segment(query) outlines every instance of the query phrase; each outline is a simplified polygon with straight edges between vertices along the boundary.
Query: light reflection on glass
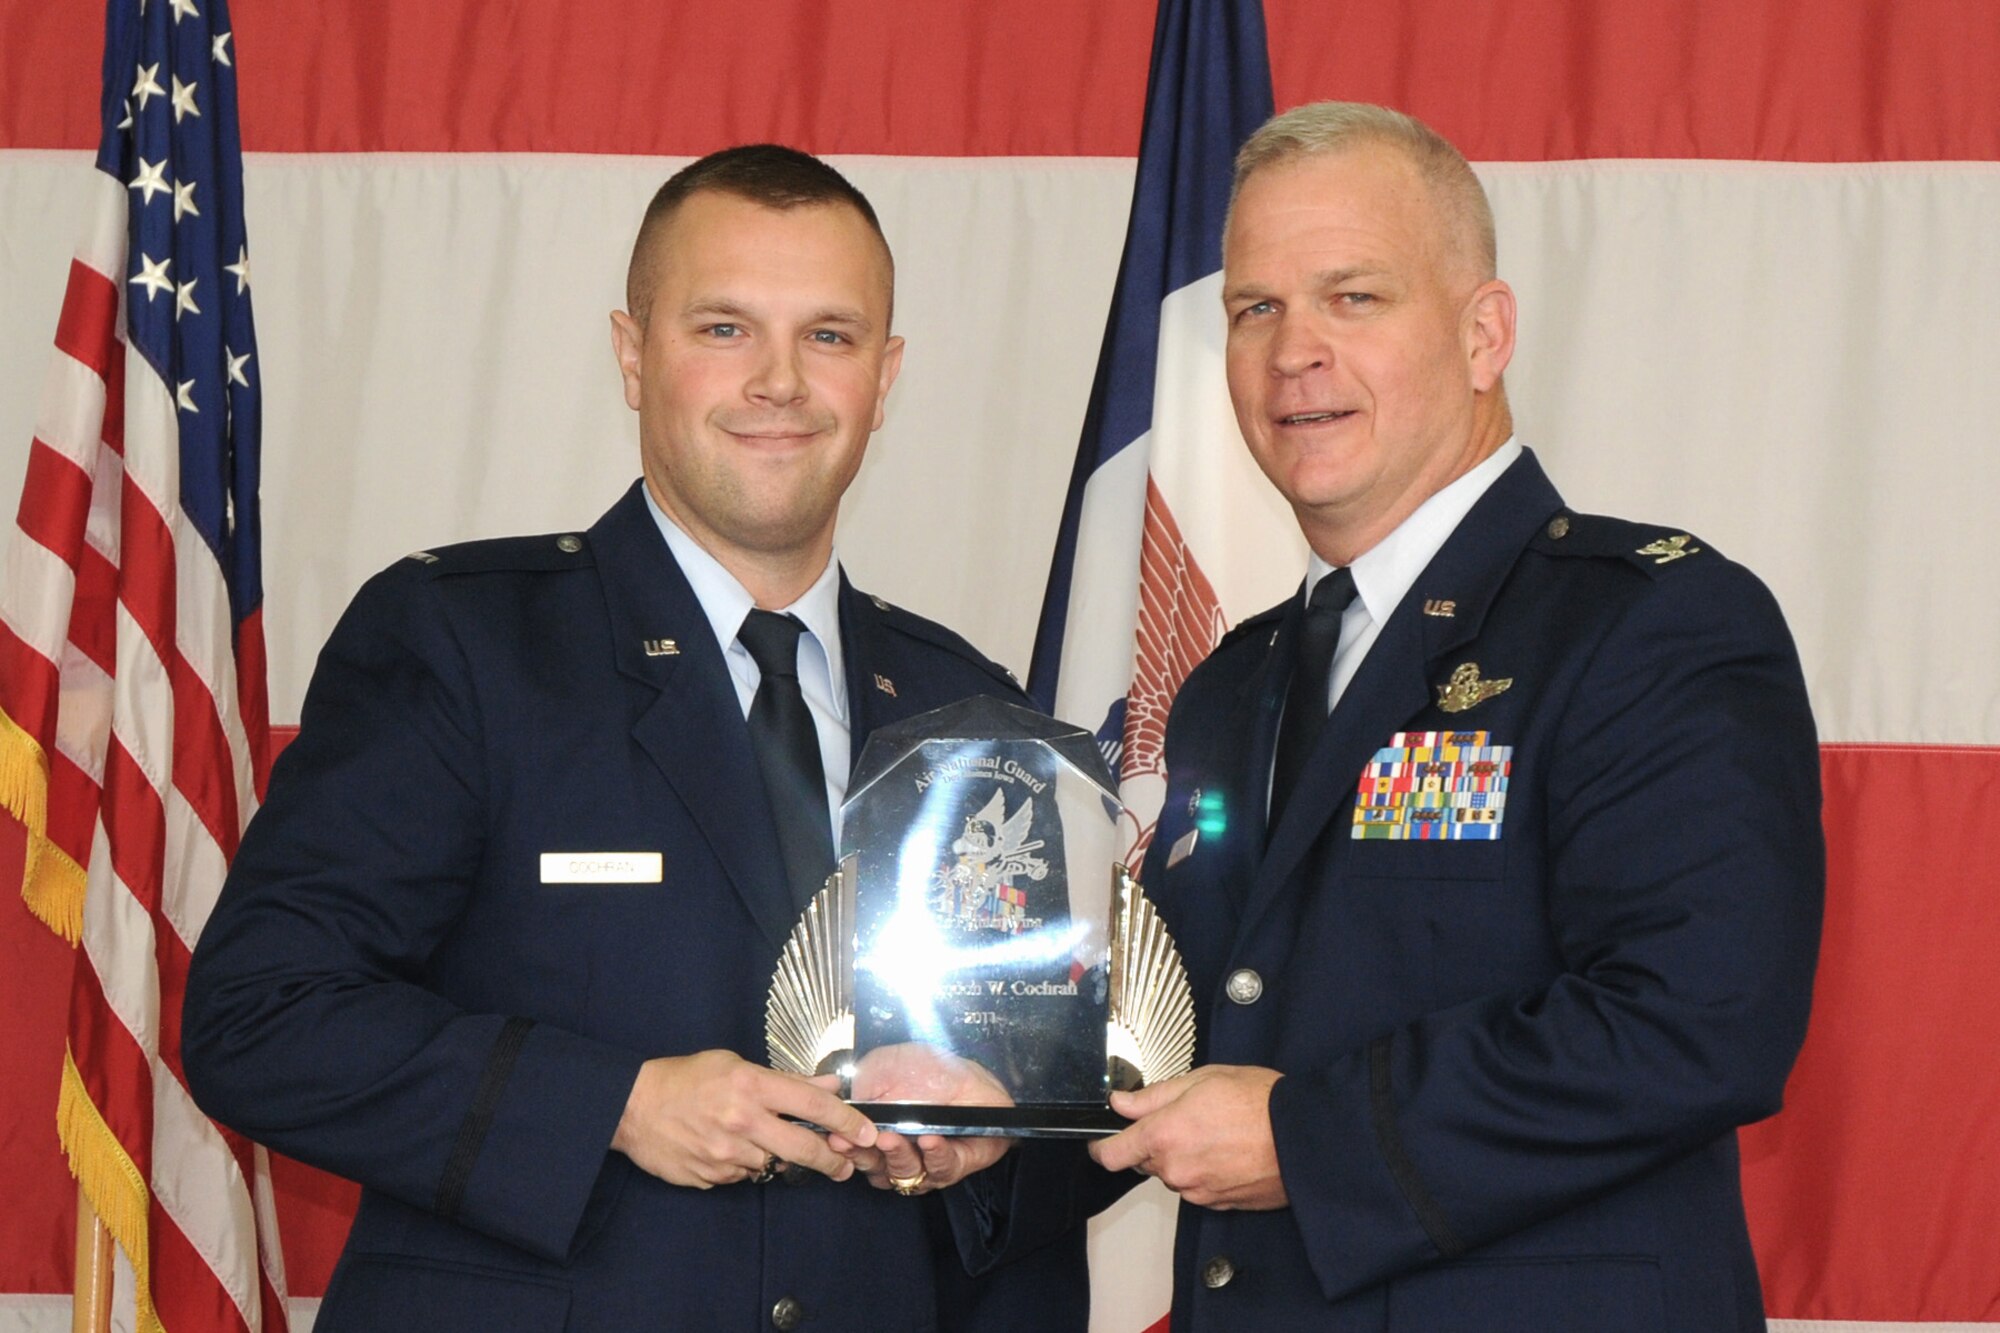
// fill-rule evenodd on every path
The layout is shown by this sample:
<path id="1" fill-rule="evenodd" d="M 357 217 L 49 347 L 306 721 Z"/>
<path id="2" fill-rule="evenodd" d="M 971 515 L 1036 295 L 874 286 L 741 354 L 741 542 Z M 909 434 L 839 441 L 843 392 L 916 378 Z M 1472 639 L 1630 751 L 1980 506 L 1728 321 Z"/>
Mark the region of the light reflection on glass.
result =
<path id="1" fill-rule="evenodd" d="M 854 1007 L 856 1064 L 866 1069 L 873 1054 L 915 1042 L 983 1069 L 1019 1104 L 1100 1104 L 1103 1096 L 1114 863 L 1121 809 L 1090 735 L 992 700 L 970 700 L 933 715 L 877 730 L 865 747 L 843 820 L 842 853 L 855 857 Z M 855 1094 L 863 1100 L 924 1101 L 922 1091 L 912 1086 L 903 1095 Z M 889 1067 L 909 1070 L 898 1055 Z"/>
<path id="2" fill-rule="evenodd" d="M 974 968 L 1054 962 L 1072 957 L 1093 930 L 1089 921 L 1073 918 L 1060 928 L 1002 936 L 971 945 L 953 945 L 928 905 L 931 873 L 938 861 L 940 841 L 933 818 L 914 825 L 898 859 L 896 906 L 870 947 L 855 961 L 856 970 L 878 977 L 901 1001 L 912 1038 L 946 1046 L 952 1044 L 940 1022 L 936 1001 L 946 979 L 954 972 Z M 935 797 L 926 797 L 925 806 L 936 804 Z"/>

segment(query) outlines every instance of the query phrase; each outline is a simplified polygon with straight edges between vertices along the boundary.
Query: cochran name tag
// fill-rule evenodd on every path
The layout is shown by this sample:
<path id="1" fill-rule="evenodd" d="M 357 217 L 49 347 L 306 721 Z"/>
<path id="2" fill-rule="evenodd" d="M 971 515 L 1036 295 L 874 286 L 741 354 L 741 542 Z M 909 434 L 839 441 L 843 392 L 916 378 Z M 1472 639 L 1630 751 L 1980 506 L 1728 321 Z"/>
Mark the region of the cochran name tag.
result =
<path id="1" fill-rule="evenodd" d="M 543 853 L 540 857 L 540 882 L 544 884 L 619 884 L 660 883 L 663 879 L 663 856 L 657 852 L 582 852 L 578 853 Z"/>

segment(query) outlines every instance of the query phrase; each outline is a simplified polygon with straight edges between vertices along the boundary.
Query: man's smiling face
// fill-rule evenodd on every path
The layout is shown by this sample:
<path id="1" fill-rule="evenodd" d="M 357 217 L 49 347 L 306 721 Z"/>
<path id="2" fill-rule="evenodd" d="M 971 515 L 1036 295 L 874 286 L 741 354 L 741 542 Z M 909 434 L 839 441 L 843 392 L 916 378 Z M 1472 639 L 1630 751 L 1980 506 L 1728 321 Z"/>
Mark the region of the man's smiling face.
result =
<path id="1" fill-rule="evenodd" d="M 1254 171 L 1238 193 L 1225 242 L 1228 383 L 1242 434 L 1263 471 L 1291 504 L 1316 550 L 1328 533 L 1343 562 L 1384 536 L 1411 511 L 1502 441 L 1477 438 L 1475 397 L 1497 385 L 1506 354 L 1495 357 L 1478 312 L 1482 296 L 1505 285 L 1484 283 L 1416 168 L 1398 152 L 1368 143 L 1346 151 L 1299 157 Z M 1511 351 L 1511 300 L 1507 296 L 1508 347 Z"/>
<path id="2" fill-rule="evenodd" d="M 844 204 L 811 204 L 780 210 L 717 191 L 697 191 L 681 205 L 662 238 L 658 277 L 643 329 L 627 315 L 614 316 L 615 336 L 627 402 L 640 413 L 642 469 L 653 496 L 682 529 L 729 566 L 733 552 L 778 556 L 829 544 L 839 500 L 858 469 L 900 362 L 902 340 L 888 336 L 891 279 L 885 246 L 856 210 Z"/>

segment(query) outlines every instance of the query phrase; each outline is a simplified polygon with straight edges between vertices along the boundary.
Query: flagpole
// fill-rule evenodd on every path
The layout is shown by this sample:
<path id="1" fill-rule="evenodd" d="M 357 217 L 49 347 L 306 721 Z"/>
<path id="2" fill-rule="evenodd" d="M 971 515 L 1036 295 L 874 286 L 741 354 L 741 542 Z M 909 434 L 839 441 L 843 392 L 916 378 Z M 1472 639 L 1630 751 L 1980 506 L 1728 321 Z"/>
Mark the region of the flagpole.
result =
<path id="1" fill-rule="evenodd" d="M 79 1185 L 77 1192 L 77 1226 L 75 1248 L 75 1275 L 71 1333 L 110 1333 L 114 1267 L 112 1236 Z"/>

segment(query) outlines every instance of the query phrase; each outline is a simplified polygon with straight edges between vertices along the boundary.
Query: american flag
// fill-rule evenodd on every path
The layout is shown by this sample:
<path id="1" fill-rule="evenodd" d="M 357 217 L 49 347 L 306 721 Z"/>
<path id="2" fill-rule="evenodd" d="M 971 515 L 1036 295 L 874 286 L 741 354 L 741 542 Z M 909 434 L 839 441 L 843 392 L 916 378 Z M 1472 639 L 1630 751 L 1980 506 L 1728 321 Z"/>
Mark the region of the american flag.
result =
<path id="1" fill-rule="evenodd" d="M 267 738 L 258 511 L 259 400 L 231 27 L 223 0 L 112 0 L 107 13 L 97 196 L 70 272 L 0 599 L 0 798 L 29 830 L 24 896 L 36 916 L 77 944 L 57 1127 L 81 1189 L 130 1262 L 135 1327 L 176 1333 L 285 1329 L 285 1286 L 264 1151 L 204 1118 L 182 1085 L 178 1027 L 188 961 L 263 783 Z"/>
<path id="2" fill-rule="evenodd" d="M 1296 525 L 1240 444 L 1224 382 L 1220 291 L 1221 239 L 1236 148 L 1274 109 L 1260 0 L 1162 0 L 1157 18 L 1132 209 L 1110 314 L 1041 613 L 1028 688 L 1054 714 L 1096 727 L 1099 744 L 1120 779 L 1127 858 L 1136 867 L 1150 841 L 1165 787 L 1164 732 L 1173 696 L 1230 623 L 1280 598 L 1305 561 Z"/>

